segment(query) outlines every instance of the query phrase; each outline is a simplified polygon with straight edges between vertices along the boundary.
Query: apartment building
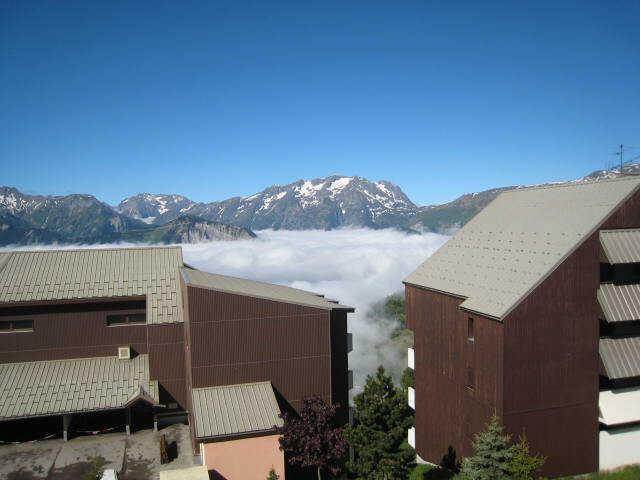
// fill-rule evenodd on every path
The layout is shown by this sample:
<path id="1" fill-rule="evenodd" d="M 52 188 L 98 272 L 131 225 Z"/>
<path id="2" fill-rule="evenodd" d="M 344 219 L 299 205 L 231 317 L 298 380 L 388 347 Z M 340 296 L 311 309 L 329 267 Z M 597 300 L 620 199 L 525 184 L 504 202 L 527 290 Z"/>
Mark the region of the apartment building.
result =
<path id="1" fill-rule="evenodd" d="M 470 454 L 474 434 L 482 430 L 490 417 L 496 413 L 513 436 L 526 435 L 533 451 L 547 457 L 543 473 L 548 476 L 579 474 L 640 461 L 640 333 L 640 177 L 627 177 L 616 180 L 524 188 L 502 193 L 405 280 L 408 326 L 414 331 L 415 345 L 409 352 L 409 365 L 414 368 L 415 386 L 408 396 L 415 409 L 415 427 L 408 434 L 421 459 L 438 464 L 449 451 L 459 459 Z"/>

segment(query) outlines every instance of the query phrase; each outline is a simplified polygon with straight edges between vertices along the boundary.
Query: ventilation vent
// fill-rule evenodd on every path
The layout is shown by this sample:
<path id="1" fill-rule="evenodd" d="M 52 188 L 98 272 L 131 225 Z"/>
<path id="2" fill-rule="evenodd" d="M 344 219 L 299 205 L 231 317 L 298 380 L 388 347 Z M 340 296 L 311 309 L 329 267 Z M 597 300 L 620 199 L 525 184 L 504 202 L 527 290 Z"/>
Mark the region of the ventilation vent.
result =
<path id="1" fill-rule="evenodd" d="M 118 358 L 121 360 L 130 359 L 131 357 L 131 351 L 129 346 L 121 346 L 123 347 L 118 347 Z"/>

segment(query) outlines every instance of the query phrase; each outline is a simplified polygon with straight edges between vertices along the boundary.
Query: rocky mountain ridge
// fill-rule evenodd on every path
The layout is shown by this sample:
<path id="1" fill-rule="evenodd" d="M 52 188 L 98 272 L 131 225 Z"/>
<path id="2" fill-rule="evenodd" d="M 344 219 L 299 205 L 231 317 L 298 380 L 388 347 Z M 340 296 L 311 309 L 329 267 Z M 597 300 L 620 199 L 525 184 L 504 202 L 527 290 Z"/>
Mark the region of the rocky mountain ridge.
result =
<path id="1" fill-rule="evenodd" d="M 246 229 L 190 217 L 170 225 L 154 226 L 118 212 L 110 206 L 89 195 L 78 194 L 58 196 L 27 195 L 12 187 L 0 187 L 0 245 L 56 243 L 79 243 L 84 244 L 107 243 L 122 241 L 141 241 L 153 243 L 179 243 L 183 241 L 231 240 L 251 238 L 256 235 Z"/>
<path id="2" fill-rule="evenodd" d="M 123 200 L 115 209 L 119 212 L 155 224 L 162 224 L 184 214 L 196 215 L 208 220 L 246 227 L 254 230 L 270 228 L 277 229 L 329 229 L 347 226 L 376 228 L 399 227 L 418 211 L 418 207 L 410 201 L 400 188 L 388 181 L 372 182 L 362 177 L 331 176 L 310 180 L 301 180 L 285 185 L 275 185 L 248 197 L 235 197 L 222 201 L 206 203 L 197 203 L 177 195 L 141 194 Z"/>
<path id="3" fill-rule="evenodd" d="M 449 234 L 464 224 L 502 192 L 523 186 L 502 187 L 463 195 L 452 201 L 441 205 L 416 206 L 397 185 L 384 180 L 375 182 L 356 176 L 329 176 L 310 180 L 301 180 L 285 185 L 274 185 L 248 197 L 233 197 L 226 200 L 207 203 L 195 202 L 181 195 L 143 193 L 125 199 L 114 208 L 89 195 L 44 196 L 23 194 L 13 187 L 0 187 L 0 245 L 42 243 L 103 243 L 119 241 L 170 243 L 247 239 L 255 236 L 252 230 L 269 229 L 305 230 L 310 229 L 331 229 L 343 227 L 394 228 L 410 231 L 428 231 Z M 640 164 L 629 164 L 622 168 L 596 171 L 576 181 L 598 181 L 625 175 L 640 175 Z"/>

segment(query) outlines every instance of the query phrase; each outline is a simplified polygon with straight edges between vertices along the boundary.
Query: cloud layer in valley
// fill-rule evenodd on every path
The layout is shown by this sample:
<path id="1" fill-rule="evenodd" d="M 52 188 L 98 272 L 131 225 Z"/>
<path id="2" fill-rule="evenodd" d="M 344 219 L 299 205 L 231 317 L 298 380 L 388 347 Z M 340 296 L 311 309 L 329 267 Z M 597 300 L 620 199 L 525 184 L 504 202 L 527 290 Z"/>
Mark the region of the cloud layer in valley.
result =
<path id="1" fill-rule="evenodd" d="M 371 307 L 389 295 L 403 289 L 402 279 L 444 243 L 448 237 L 431 233 L 409 234 L 395 230 L 341 229 L 330 231 L 259 231 L 257 239 L 228 242 L 213 242 L 182 245 L 185 263 L 206 271 L 280 284 L 317 292 L 356 308 L 356 313 L 349 315 L 349 329 L 353 334 L 354 351 L 349 355 L 350 368 L 354 371 L 354 382 L 356 389 L 363 384 L 366 375 L 382 364 L 397 375 L 406 364 L 406 352 L 393 346 L 390 337 L 398 325 L 395 321 L 375 314 Z M 70 248 L 75 246 L 21 247 L 21 250 L 49 248 Z M 100 248 L 108 245 L 94 245 L 86 248 Z M 132 245 L 118 244 L 123 247 Z"/>
<path id="2" fill-rule="evenodd" d="M 446 241 L 447 237 L 430 233 L 420 235 L 408 234 L 394 230 L 343 229 L 331 231 L 260 231 L 256 240 L 206 243 L 183 246 L 185 262 L 207 271 L 277 283 L 320 293 L 356 308 L 356 313 L 349 315 L 349 328 L 353 335 L 354 350 L 349 357 L 350 366 L 354 371 L 354 385 L 362 385 L 365 376 L 381 364 L 396 372 L 406 364 L 406 353 L 391 347 L 390 336 L 398 326 L 394 321 L 374 315 L 370 306 L 389 295 L 403 289 L 402 279 Z"/>

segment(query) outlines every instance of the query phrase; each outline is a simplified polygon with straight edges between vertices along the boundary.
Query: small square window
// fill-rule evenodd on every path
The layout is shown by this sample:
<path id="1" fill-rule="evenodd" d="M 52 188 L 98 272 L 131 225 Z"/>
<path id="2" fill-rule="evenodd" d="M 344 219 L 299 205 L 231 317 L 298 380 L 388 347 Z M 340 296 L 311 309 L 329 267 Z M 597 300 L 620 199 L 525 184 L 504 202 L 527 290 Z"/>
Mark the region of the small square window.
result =
<path id="1" fill-rule="evenodd" d="M 471 317 L 468 318 L 467 329 L 467 339 L 470 341 L 474 341 L 474 319 Z"/>

